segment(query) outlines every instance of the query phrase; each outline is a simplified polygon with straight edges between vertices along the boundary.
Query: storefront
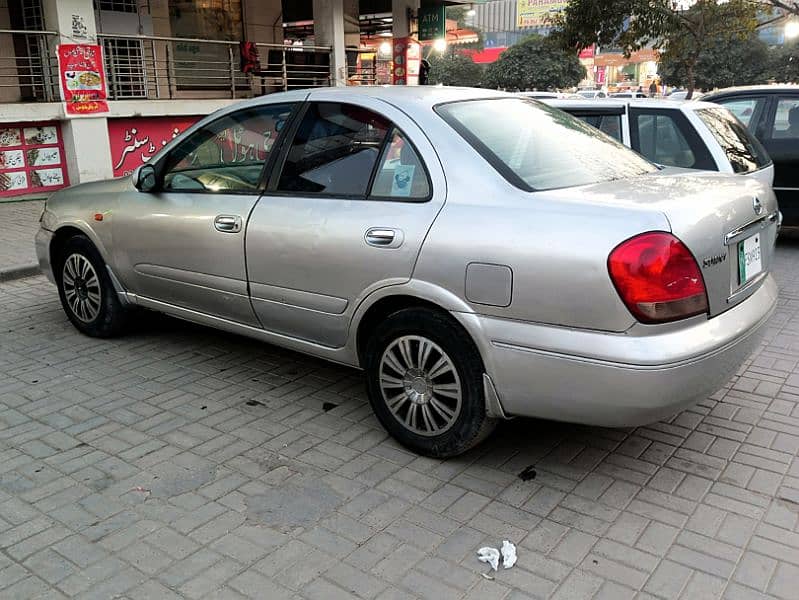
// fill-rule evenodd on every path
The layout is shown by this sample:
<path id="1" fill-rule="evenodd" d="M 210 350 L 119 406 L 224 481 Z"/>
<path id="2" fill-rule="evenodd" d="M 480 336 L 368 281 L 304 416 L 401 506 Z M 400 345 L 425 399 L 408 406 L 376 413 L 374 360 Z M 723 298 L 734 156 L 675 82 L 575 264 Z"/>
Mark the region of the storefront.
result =
<path id="1" fill-rule="evenodd" d="M 596 87 L 607 87 L 611 92 L 626 89 L 636 89 L 640 87 L 647 91 L 651 83 L 657 80 L 657 63 L 659 59 L 659 53 L 653 49 L 643 49 L 631 54 L 629 58 L 620 53 L 608 52 L 600 53 L 593 57 L 593 68 L 594 80 Z"/>

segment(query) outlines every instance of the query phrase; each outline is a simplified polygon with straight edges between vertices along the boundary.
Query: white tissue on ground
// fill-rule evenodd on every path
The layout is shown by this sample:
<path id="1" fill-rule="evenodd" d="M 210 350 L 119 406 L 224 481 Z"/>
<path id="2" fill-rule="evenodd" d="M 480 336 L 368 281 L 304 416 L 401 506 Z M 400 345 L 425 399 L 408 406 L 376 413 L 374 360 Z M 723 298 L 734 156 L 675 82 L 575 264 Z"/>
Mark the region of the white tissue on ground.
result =
<path id="1" fill-rule="evenodd" d="M 512 543 L 507 540 L 503 540 L 501 551 L 502 556 L 503 560 L 503 565 L 504 569 L 508 569 L 512 567 L 517 562 L 516 546 Z"/>
<path id="2" fill-rule="evenodd" d="M 491 547 L 483 547 L 478 550 L 478 561 L 490 564 L 490 565 L 495 572 L 498 568 L 500 556 L 500 552 L 496 549 Z"/>

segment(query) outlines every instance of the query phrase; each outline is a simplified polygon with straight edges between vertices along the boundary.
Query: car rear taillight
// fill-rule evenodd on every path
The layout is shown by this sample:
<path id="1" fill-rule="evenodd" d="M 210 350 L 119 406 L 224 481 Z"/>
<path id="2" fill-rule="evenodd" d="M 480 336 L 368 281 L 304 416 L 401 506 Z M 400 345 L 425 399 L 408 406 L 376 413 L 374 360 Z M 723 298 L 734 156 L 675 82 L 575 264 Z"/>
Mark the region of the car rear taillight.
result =
<path id="1" fill-rule="evenodd" d="M 672 234 L 664 232 L 649 232 L 634 237 L 622 243 L 613 250 L 608 259 L 608 268 L 611 279 L 626 306 L 638 320 L 644 323 L 659 323 L 677 320 L 708 312 L 708 301 L 704 281 L 697 262 L 686 246 Z"/>

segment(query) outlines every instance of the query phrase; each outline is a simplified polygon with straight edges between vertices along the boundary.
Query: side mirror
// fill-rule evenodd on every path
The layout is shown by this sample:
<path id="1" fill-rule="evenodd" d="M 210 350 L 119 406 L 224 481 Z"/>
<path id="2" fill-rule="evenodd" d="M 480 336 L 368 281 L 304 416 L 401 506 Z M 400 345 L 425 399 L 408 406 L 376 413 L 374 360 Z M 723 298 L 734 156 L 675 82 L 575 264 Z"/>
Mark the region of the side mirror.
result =
<path id="1" fill-rule="evenodd" d="M 142 192 L 150 192 L 155 190 L 157 186 L 157 177 L 155 169 L 151 164 L 145 164 L 138 169 L 134 183 L 135 187 Z"/>

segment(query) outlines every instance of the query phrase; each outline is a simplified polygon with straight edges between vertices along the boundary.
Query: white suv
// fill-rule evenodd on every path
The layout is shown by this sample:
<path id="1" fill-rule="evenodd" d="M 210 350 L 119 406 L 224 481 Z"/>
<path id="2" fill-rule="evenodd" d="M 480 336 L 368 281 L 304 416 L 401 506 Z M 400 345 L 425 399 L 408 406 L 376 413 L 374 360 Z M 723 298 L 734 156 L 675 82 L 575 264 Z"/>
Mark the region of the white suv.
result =
<path id="1" fill-rule="evenodd" d="M 585 121 L 636 151 L 654 163 L 664 166 L 725 172 L 754 177 L 770 186 L 773 184 L 774 170 L 772 162 L 762 145 L 729 110 L 718 105 L 704 102 L 680 102 L 652 99 L 612 99 L 581 101 L 573 100 L 544 100 L 547 104 L 569 113 Z"/>

